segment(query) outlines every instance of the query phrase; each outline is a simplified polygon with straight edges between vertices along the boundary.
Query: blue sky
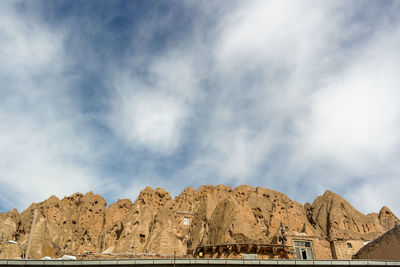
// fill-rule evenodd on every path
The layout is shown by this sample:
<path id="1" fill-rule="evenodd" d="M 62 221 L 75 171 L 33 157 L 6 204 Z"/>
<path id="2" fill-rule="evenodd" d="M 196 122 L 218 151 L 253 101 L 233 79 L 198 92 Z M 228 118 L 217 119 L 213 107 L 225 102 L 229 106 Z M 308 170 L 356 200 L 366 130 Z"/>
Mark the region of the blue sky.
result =
<path id="1" fill-rule="evenodd" d="M 187 186 L 197 187 L 204 184 L 249 185 L 266 187 L 286 193 L 292 199 L 302 202 L 311 201 L 328 189 L 338 192 L 364 213 L 377 212 L 384 204 L 400 215 L 397 193 L 400 186 L 400 89 L 400 2 L 392 1 L 256 1 L 0 1 L 0 178 L 0 211 L 7 211 L 15 207 L 23 211 L 30 203 L 41 201 L 54 194 L 60 198 L 71 193 L 92 191 L 101 194 L 110 204 L 120 198 L 134 199 L 144 186 L 163 187 L 176 196 Z"/>

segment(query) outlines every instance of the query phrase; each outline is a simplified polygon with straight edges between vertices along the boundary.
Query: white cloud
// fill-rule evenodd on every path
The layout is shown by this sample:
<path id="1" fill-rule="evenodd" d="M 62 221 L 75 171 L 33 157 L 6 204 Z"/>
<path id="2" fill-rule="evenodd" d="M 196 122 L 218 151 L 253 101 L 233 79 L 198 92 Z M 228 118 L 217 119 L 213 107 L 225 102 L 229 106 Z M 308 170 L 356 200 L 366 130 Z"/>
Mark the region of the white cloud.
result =
<path id="1" fill-rule="evenodd" d="M 143 149 L 163 155 L 173 154 L 181 144 L 184 130 L 191 115 L 191 103 L 198 94 L 198 82 L 199 78 L 194 75 L 195 64 L 192 57 L 181 50 L 173 50 L 154 60 L 149 54 L 140 60 L 132 57 L 132 62 L 125 67 L 117 70 L 111 86 L 111 111 L 108 118 L 108 123 L 113 131 L 133 149 Z M 137 62 L 149 61 L 149 65 L 141 67 L 148 68 L 149 76 L 148 80 L 136 75 L 130 70 Z"/>
<path id="2" fill-rule="evenodd" d="M 82 163 L 83 159 L 88 160 L 88 147 L 81 132 L 74 128 L 74 122 L 53 120 L 47 121 L 41 121 L 41 115 L 35 114 L 23 114 L 15 112 L 10 112 L 0 109 L 0 134 L 0 149 L 2 153 L 0 164 L 0 182 L 2 194 L 10 200 L 5 203 L 10 208 L 25 209 L 30 203 L 43 200 L 53 194 L 61 197 L 78 191 L 85 192 L 95 189 L 101 182 L 93 179 L 95 174 Z M 31 103 L 35 105 L 41 103 Z M 42 100 L 49 101 L 47 98 Z"/>
<path id="3" fill-rule="evenodd" d="M 69 94 L 70 78 L 63 76 L 64 62 L 63 36 L 47 26 L 42 21 L 27 13 L 25 17 L 19 14 L 12 2 L 2 2 L 0 10 L 0 52 L 2 60 L 0 64 L 0 134 L 0 150 L 2 154 L 0 162 L 0 180 L 2 208 L 6 209 L 17 208 L 21 211 L 31 203 L 41 201 L 54 194 L 60 197 L 79 191 L 85 192 L 96 188 L 94 184 L 94 172 L 81 161 L 84 157 L 86 162 L 90 162 L 90 151 L 88 137 L 83 130 L 83 120 Z"/>
<path id="4" fill-rule="evenodd" d="M 0 10 L 0 27 L 1 31 L 0 56 L 3 59 L 0 68 L 2 73 L 11 73 L 15 75 L 23 75 L 29 72 L 32 75 L 43 74 L 44 71 L 49 71 L 48 66 L 59 67 L 58 61 L 62 61 L 62 59 L 57 57 L 62 55 L 62 36 L 56 32 L 51 32 L 44 28 L 39 24 L 32 17 L 28 16 L 24 18 L 17 12 L 13 6 L 15 3 L 4 1 Z M 53 72 L 54 68 L 49 70 Z"/>
<path id="5" fill-rule="evenodd" d="M 276 146 L 287 146 L 291 141 L 291 120 L 295 120 L 306 111 L 306 103 L 302 97 L 312 91 L 309 87 L 313 82 L 309 79 L 320 72 L 320 68 L 327 68 L 328 63 L 321 63 L 321 59 L 333 44 L 327 38 L 335 29 L 335 22 L 339 19 L 336 15 L 327 20 L 331 5 L 320 5 L 309 2 L 300 4 L 282 1 L 253 1 L 241 3 L 221 18 L 217 26 L 211 33 L 216 38 L 210 43 L 202 44 L 208 48 L 198 51 L 211 51 L 215 64 L 209 72 L 217 85 L 213 93 L 215 101 L 207 129 L 203 130 L 200 139 L 203 150 L 198 154 L 194 164 L 200 167 L 189 166 L 188 169 L 197 172 L 208 168 L 216 171 L 221 182 L 234 180 L 241 183 L 250 182 L 258 175 L 258 171 Z M 205 56 L 199 53 L 199 57 Z M 202 68 L 211 67 L 207 65 Z"/>
<path id="6" fill-rule="evenodd" d="M 216 45 L 216 56 L 221 68 L 236 72 L 249 70 L 254 71 L 274 71 L 274 69 L 290 68 L 294 70 L 299 67 L 306 68 L 301 70 L 302 74 L 314 66 L 307 66 L 317 59 L 322 50 L 329 46 L 328 36 L 334 30 L 337 19 L 337 14 L 329 14 L 333 3 L 326 2 L 322 4 L 307 1 L 303 2 L 277 1 L 251 1 L 242 3 L 220 23 L 220 37 Z M 325 19 L 329 16 L 330 20 Z"/>
<path id="7" fill-rule="evenodd" d="M 400 94 L 398 87 L 400 79 L 397 74 L 400 69 L 400 64 L 394 59 L 400 54 L 396 47 L 399 40 L 394 36 L 398 35 L 399 29 L 378 35 L 370 44 L 356 56 L 350 59 L 345 71 L 338 74 L 334 74 L 332 78 L 326 81 L 326 85 L 313 95 L 310 108 L 311 114 L 310 120 L 302 126 L 302 136 L 305 147 L 302 147 L 304 153 L 311 157 L 312 162 L 329 161 L 347 169 L 349 173 L 364 175 L 373 170 L 377 170 L 388 160 L 396 156 L 397 149 L 400 139 L 400 105 L 398 101 Z"/>
<path id="8" fill-rule="evenodd" d="M 307 184 L 311 200 L 318 193 L 333 187 L 343 194 L 348 186 L 362 186 L 351 184 L 357 182 L 372 184 L 378 177 L 390 174 L 388 180 L 396 178 L 396 171 L 390 164 L 396 161 L 400 136 L 399 118 L 400 112 L 398 81 L 399 26 L 385 19 L 367 29 L 366 21 L 376 19 L 372 16 L 363 21 L 355 13 L 366 8 L 356 3 L 332 2 L 320 4 L 313 2 L 265 1 L 241 2 L 223 17 L 212 32 L 215 42 L 205 44 L 212 53 L 216 62 L 214 70 L 217 87 L 214 92 L 215 104 L 207 127 L 200 137 L 202 150 L 184 173 L 183 177 L 201 177 L 200 172 L 208 172 L 217 177 L 218 182 L 250 183 L 256 179 L 263 162 L 271 162 L 270 172 L 287 175 L 275 186 L 283 188 L 287 185 Z M 287 163 L 284 170 L 276 170 L 274 164 L 275 160 L 273 150 L 279 148 L 286 152 Z M 381 196 L 386 193 L 382 185 Z"/>
<path id="9" fill-rule="evenodd" d="M 181 132 L 186 114 L 185 105 L 170 97 L 158 93 L 126 92 L 115 100 L 113 115 L 111 123 L 116 133 L 131 146 L 135 149 L 143 147 L 155 152 L 168 153 L 173 152 L 179 144 L 181 137 Z"/>
<path id="10" fill-rule="evenodd" d="M 263 180 L 262 170 L 269 169 L 267 185 L 274 183 L 278 190 L 302 184 L 308 189 L 308 201 L 329 188 L 344 194 L 347 187 L 357 180 L 369 184 L 380 175 L 387 175 L 380 170 L 389 167 L 390 178 L 395 172 L 388 162 L 395 162 L 398 151 L 399 133 L 398 77 L 399 65 L 396 61 L 398 48 L 398 26 L 383 20 L 366 29 L 366 21 L 377 19 L 373 17 L 362 18 L 357 12 L 366 10 L 361 4 L 342 1 L 325 2 L 320 4 L 310 1 L 300 3 L 287 1 L 246 1 L 227 6 L 223 3 L 213 7 L 197 5 L 207 15 L 221 15 L 211 30 L 205 20 L 199 19 L 191 36 L 176 43 L 177 47 L 156 58 L 144 54 L 121 70 L 123 79 L 116 75 L 114 86 L 117 90 L 113 98 L 112 129 L 134 148 L 139 147 L 164 155 L 172 155 L 185 141 L 188 125 L 194 127 L 196 134 L 193 145 L 196 149 L 185 167 L 178 171 L 168 184 L 178 186 L 194 183 L 250 183 Z M 149 76 L 142 79 L 130 71 L 136 62 L 149 62 L 144 68 Z M 304 191 L 288 189 L 296 200 Z M 206 86 L 198 84 L 202 80 L 207 80 Z M 365 16 L 375 13 L 368 9 Z M 200 125 L 191 125 L 192 120 Z M 203 109 L 195 110 L 200 104 Z"/>
<path id="11" fill-rule="evenodd" d="M 391 176 L 393 174 L 387 174 L 387 176 L 374 177 L 374 179 L 370 179 L 364 183 L 359 185 L 355 185 L 344 194 L 345 198 L 362 212 L 366 214 L 373 212 L 378 212 L 384 206 L 389 207 L 398 217 L 400 213 L 398 206 L 398 189 L 400 186 L 400 180 L 397 175 Z"/>
<path id="12" fill-rule="evenodd" d="M 226 131 L 219 129 L 215 132 L 211 132 L 211 134 L 205 138 L 203 146 L 208 147 L 206 154 L 201 156 L 202 159 L 197 164 L 216 170 L 220 179 L 224 181 L 231 180 L 240 183 L 242 183 L 256 171 L 261 161 L 267 156 L 270 147 L 268 145 L 269 140 L 268 136 L 263 133 L 260 133 L 244 128 L 223 129 Z"/>
<path id="13" fill-rule="evenodd" d="M 376 12 L 356 2 L 332 1 L 323 3 L 283 1 L 240 1 L 232 3 L 184 3 L 190 12 L 197 12 L 181 39 L 168 40 L 156 54 L 140 46 L 152 41 L 162 25 L 174 26 L 174 11 L 163 19 L 163 24 L 156 21 L 142 23 L 130 43 L 132 47 L 124 62 L 104 62 L 103 81 L 109 89 L 108 113 L 105 122 L 118 139 L 109 142 L 128 147 L 129 153 L 116 155 L 122 161 L 121 174 L 127 180 L 119 181 L 114 178 L 95 180 L 95 171 L 80 161 L 92 161 L 95 155 L 105 153 L 102 146 L 94 146 L 89 127 L 85 127 L 83 115 L 77 110 L 68 90 L 72 90 L 69 78 L 63 75 L 67 58 L 63 47 L 64 31 L 56 31 L 34 16 L 20 17 L 11 5 L 1 9 L 0 24 L 1 34 L 0 54 L 5 60 L 0 63 L 1 82 L 10 86 L 1 88 L 0 127 L 0 149 L 8 152 L 0 164 L 1 183 L 27 197 L 23 199 L 39 200 L 49 192 L 85 191 L 98 188 L 105 191 L 102 183 L 113 181 L 109 191 L 117 197 L 134 197 L 145 185 L 164 186 L 169 190 L 177 192 L 185 185 L 204 183 L 263 183 L 278 190 L 289 190 L 293 199 L 301 199 L 304 190 L 299 193 L 297 185 L 303 184 L 309 201 L 328 187 L 349 196 L 348 189 L 358 183 L 356 193 L 350 200 L 361 199 L 370 194 L 374 183 L 379 177 L 384 180 L 371 203 L 374 208 L 383 202 L 396 203 L 389 183 L 397 179 L 395 165 L 398 160 L 399 130 L 399 65 L 398 61 L 399 23 L 388 19 L 385 13 L 372 17 Z M 125 168 L 131 158 L 141 158 L 143 152 L 145 159 Z M 35 195 L 29 189 L 45 185 L 45 189 Z M 359 209 L 368 209 L 359 201 L 353 201 Z M 103 159 L 95 163 L 101 165 L 108 163 Z M 52 182 L 52 177 L 57 177 L 57 184 Z M 10 201 L 9 196 L 3 196 L 4 201 Z"/>

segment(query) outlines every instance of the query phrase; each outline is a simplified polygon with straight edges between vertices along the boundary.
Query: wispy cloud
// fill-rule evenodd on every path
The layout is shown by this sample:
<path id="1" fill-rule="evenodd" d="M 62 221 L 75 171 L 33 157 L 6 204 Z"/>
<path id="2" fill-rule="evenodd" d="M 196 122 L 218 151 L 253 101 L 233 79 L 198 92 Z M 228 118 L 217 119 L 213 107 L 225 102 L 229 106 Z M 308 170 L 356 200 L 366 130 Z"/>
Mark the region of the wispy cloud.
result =
<path id="1" fill-rule="evenodd" d="M 399 114 L 398 89 L 400 21 L 397 16 L 400 6 L 395 2 L 328 1 L 321 4 L 309 1 L 245 1 L 204 3 L 171 1 L 166 3 L 148 2 L 141 4 L 128 4 L 122 8 L 101 2 L 105 6 L 82 3 L 79 7 L 72 5 L 65 16 L 55 12 L 57 4 L 24 11 L 17 4 L 3 2 L 0 17 L 1 40 L 0 89 L 0 149 L 7 152 L 0 162 L 0 184 L 9 191 L 25 197 L 13 204 L 9 193 L 1 191 L 5 207 L 21 207 L 34 200 L 38 201 L 54 193 L 60 195 L 78 191 L 96 190 L 111 200 L 121 197 L 134 197 L 144 185 L 162 186 L 176 195 L 187 186 L 198 186 L 205 183 L 250 184 L 270 187 L 288 193 L 291 198 L 301 201 L 310 201 L 327 189 L 332 189 L 350 199 L 364 212 L 370 212 L 385 204 L 400 213 L 391 185 L 398 181 Z M 371 190 L 378 181 L 377 190 Z"/>
<path id="2" fill-rule="evenodd" d="M 198 79 L 193 72 L 194 67 L 191 58 L 182 53 L 169 52 L 160 58 L 154 59 L 149 55 L 140 61 L 150 61 L 150 65 L 141 67 L 148 73 L 148 77 L 144 78 L 131 70 L 135 67 L 136 59 L 132 57 L 132 63 L 121 69 L 117 68 L 113 80 L 110 95 L 110 113 L 107 119 L 111 128 L 118 136 L 134 149 L 148 149 L 156 153 L 167 154 L 174 153 L 182 141 L 184 129 L 190 116 L 191 109 L 190 105 L 196 95 Z"/>
<path id="3" fill-rule="evenodd" d="M 88 157 L 90 148 L 86 142 L 88 137 L 82 129 L 83 122 L 70 94 L 71 79 L 63 73 L 64 69 L 65 55 L 63 51 L 63 36 L 47 25 L 33 16 L 23 16 L 17 11 L 15 3 L 3 2 L 0 17 L 1 39 L 0 52 L 2 59 L 0 63 L 1 96 L 0 103 L 0 148 L 2 155 L 0 162 L 0 179 L 3 207 L 9 208 L 14 207 L 20 209 L 35 201 L 39 201 L 53 194 L 61 197 L 65 194 L 74 192 L 78 190 L 87 191 L 93 188 L 93 173 L 87 168 L 83 167 L 83 161 L 90 160 Z"/>

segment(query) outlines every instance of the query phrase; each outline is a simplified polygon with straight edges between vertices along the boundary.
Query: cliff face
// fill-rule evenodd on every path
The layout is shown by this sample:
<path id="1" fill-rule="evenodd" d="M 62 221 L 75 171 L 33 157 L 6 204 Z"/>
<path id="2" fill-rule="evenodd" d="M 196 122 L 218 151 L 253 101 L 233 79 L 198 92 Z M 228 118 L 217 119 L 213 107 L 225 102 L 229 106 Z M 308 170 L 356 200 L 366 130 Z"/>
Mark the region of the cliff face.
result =
<path id="1" fill-rule="evenodd" d="M 119 200 L 107 207 L 103 198 L 90 192 L 84 195 L 77 193 L 61 200 L 53 196 L 40 203 L 34 203 L 26 210 L 20 214 L 15 210 L 0 215 L 0 231 L 5 240 L 16 240 L 18 244 L 2 243 L 0 258 L 20 258 L 26 251 L 35 210 L 37 215 L 31 240 L 30 258 L 40 258 L 45 256 L 58 257 L 64 254 L 82 254 L 86 252 L 119 254 L 128 253 L 169 256 L 174 254 L 185 255 L 188 248 L 209 244 L 254 242 L 259 243 L 277 243 L 280 226 L 284 226 L 287 234 L 297 236 L 311 236 L 322 239 L 363 239 L 370 240 L 380 235 L 398 223 L 399 219 L 385 206 L 378 214 L 364 215 L 357 211 L 344 199 L 330 191 L 319 197 L 311 204 L 303 205 L 290 199 L 282 193 L 261 187 L 240 186 L 235 188 L 221 185 L 215 187 L 208 185 L 195 190 L 189 187 L 174 199 L 164 189 L 147 187 L 141 192 L 135 202 L 127 199 Z"/>
<path id="2" fill-rule="evenodd" d="M 308 218 L 310 222 L 326 236 L 331 239 L 365 239 L 369 240 L 377 237 L 394 226 L 399 220 L 387 207 L 383 207 L 379 215 L 375 213 L 365 215 L 357 211 L 353 206 L 340 196 L 330 191 L 326 191 L 324 195 L 317 197 L 312 205 L 306 205 L 308 212 Z"/>
<path id="3" fill-rule="evenodd" d="M 191 236 L 190 243 L 194 245 L 203 244 L 234 243 L 247 241 L 268 243 L 275 242 L 281 223 L 286 227 L 289 232 L 298 232 L 307 231 L 311 234 L 316 235 L 321 235 L 318 231 L 309 224 L 304 207 L 299 203 L 291 200 L 285 195 L 279 192 L 259 187 L 255 189 L 249 186 L 240 186 L 232 190 L 230 187 L 218 186 L 214 188 L 209 188 L 198 210 L 191 227 Z"/>

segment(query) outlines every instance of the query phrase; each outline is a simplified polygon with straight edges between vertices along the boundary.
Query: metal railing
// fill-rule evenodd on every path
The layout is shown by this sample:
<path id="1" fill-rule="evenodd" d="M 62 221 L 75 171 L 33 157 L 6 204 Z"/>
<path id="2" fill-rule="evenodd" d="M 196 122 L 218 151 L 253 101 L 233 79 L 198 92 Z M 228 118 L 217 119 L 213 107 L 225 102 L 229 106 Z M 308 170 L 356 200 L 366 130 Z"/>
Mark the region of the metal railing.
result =
<path id="1" fill-rule="evenodd" d="M 46 266 L 50 265 L 57 266 L 77 266 L 81 265 L 102 266 L 129 265 L 208 265 L 257 265 L 272 266 L 281 265 L 292 266 L 296 265 L 307 266 L 400 266 L 400 261 L 370 260 L 286 260 L 242 259 L 161 259 L 124 259 L 122 260 L 0 260 L 0 265 L 6 266 Z"/>

